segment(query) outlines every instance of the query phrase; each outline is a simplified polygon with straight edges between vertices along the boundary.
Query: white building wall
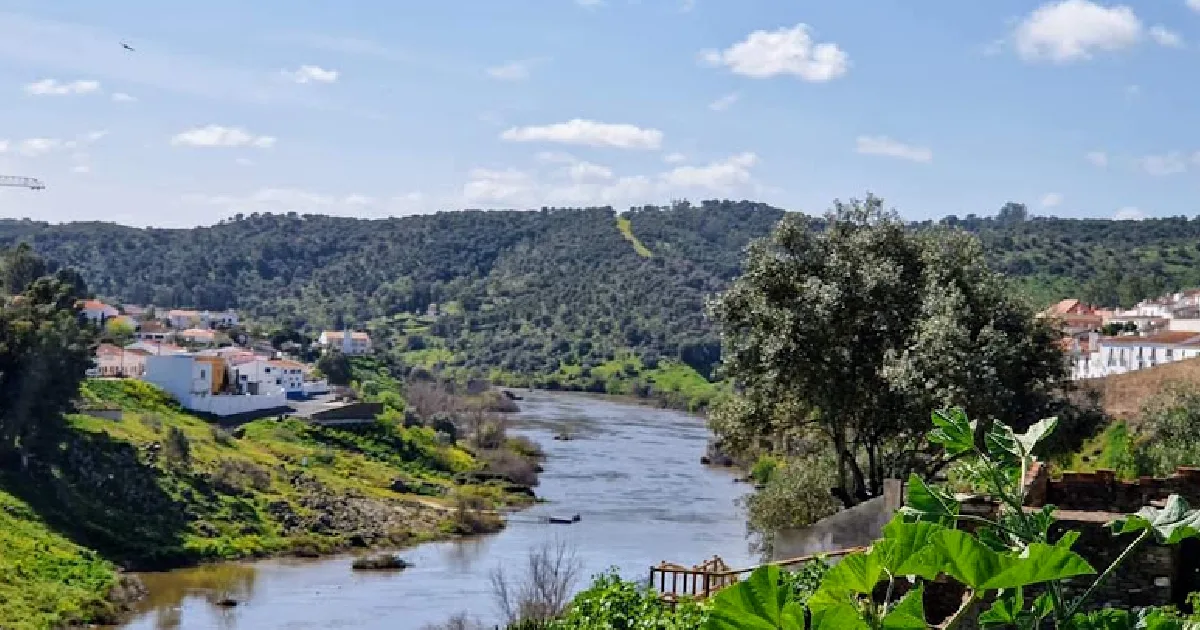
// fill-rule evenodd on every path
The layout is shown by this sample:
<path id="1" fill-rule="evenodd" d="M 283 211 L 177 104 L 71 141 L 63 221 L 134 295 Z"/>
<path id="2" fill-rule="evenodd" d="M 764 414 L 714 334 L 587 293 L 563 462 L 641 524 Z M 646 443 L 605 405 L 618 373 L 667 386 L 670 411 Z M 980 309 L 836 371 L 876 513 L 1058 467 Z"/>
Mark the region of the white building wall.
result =
<path id="1" fill-rule="evenodd" d="M 193 395 L 181 403 L 187 408 L 193 411 L 212 414 L 218 416 L 229 416 L 285 407 L 288 403 L 285 393 L 282 388 L 278 388 L 268 393 L 256 395 Z"/>
<path id="2" fill-rule="evenodd" d="M 212 384 L 212 364 L 196 361 L 195 357 L 188 355 L 147 356 L 145 380 L 162 388 L 184 404 L 196 394 L 210 392 Z"/>
<path id="3" fill-rule="evenodd" d="M 1170 319 L 1168 326 L 1168 330 L 1172 331 L 1195 332 L 1200 333 L 1200 319 Z"/>

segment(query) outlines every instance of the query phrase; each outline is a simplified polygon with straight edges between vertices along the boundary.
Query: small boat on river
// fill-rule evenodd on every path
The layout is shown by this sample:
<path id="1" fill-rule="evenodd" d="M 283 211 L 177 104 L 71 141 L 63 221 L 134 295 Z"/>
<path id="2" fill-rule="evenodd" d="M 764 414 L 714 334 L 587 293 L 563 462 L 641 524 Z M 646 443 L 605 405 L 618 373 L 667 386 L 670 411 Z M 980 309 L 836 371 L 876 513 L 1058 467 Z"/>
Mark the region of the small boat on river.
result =
<path id="1" fill-rule="evenodd" d="M 552 524 L 571 524 L 576 523 L 581 521 L 581 517 L 578 513 L 571 517 L 549 517 L 548 522 Z"/>

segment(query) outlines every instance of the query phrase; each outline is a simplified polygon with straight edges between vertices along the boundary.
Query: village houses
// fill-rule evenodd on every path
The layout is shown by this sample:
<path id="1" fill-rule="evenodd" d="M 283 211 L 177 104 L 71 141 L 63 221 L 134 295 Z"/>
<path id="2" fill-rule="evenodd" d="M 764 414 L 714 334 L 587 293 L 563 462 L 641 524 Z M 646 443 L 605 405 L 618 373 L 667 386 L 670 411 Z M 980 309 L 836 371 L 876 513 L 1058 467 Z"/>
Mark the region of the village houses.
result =
<path id="1" fill-rule="evenodd" d="M 151 354 L 142 348 L 124 348 L 110 344 L 100 344 L 96 351 L 96 375 L 106 377 L 142 378 L 145 374 L 146 368 L 146 358 Z"/>
<path id="2" fill-rule="evenodd" d="M 349 356 L 364 355 L 370 353 L 372 349 L 371 337 L 365 332 L 353 332 L 347 331 L 323 331 L 318 339 L 318 344 L 328 349 L 336 349 Z"/>
<path id="3" fill-rule="evenodd" d="M 213 330 L 198 328 L 192 328 L 182 331 L 177 334 L 178 339 L 188 344 L 202 346 L 210 346 L 216 344 L 216 334 Z"/>
<path id="4" fill-rule="evenodd" d="M 102 324 L 111 318 L 117 317 L 120 313 L 115 307 L 106 304 L 98 300 L 86 300 L 80 305 L 83 315 L 90 321 L 97 324 Z"/>
<path id="5" fill-rule="evenodd" d="M 1129 309 L 1106 310 L 1099 309 L 1075 299 L 1063 300 L 1042 312 L 1039 316 L 1053 320 L 1063 333 L 1063 347 L 1069 357 L 1072 379 L 1098 378 L 1151 368 L 1171 362 L 1200 357 L 1200 290 L 1190 290 L 1142 302 Z M 1122 333 L 1107 336 L 1099 334 L 1102 329 L 1113 329 L 1117 324 Z"/>

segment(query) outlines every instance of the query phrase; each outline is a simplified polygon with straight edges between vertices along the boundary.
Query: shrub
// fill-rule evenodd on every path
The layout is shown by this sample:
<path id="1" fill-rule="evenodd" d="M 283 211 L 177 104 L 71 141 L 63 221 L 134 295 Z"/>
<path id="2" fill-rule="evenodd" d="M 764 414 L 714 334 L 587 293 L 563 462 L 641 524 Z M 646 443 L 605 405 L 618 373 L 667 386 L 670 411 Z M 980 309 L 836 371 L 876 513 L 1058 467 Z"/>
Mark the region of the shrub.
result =
<path id="1" fill-rule="evenodd" d="M 483 462 L 485 471 L 501 475 L 512 483 L 527 486 L 535 486 L 538 482 L 537 466 L 534 462 L 527 458 L 508 450 L 502 450 L 493 449 L 478 452 L 477 458 Z"/>
<path id="2" fill-rule="evenodd" d="M 156 433 L 162 432 L 163 427 L 163 422 L 161 416 L 155 413 L 146 413 L 140 416 L 139 421 L 145 426 Z"/>
<path id="3" fill-rule="evenodd" d="M 229 431 L 217 426 L 212 426 L 211 429 L 212 437 L 215 443 L 221 446 L 230 447 L 234 445 L 234 436 Z"/>
<path id="4" fill-rule="evenodd" d="M 530 459 L 540 459 L 545 457 L 545 453 L 540 444 L 525 436 L 512 436 L 507 439 L 506 445 L 508 449 L 517 454 Z"/>
<path id="5" fill-rule="evenodd" d="M 468 489 L 464 488 L 455 493 L 453 515 L 450 522 L 450 528 L 452 532 L 462 535 L 470 535 L 484 533 L 493 533 L 503 528 L 503 522 L 499 516 L 490 510 L 491 506 L 489 501 L 481 495 Z"/>
<path id="6" fill-rule="evenodd" d="M 270 472 L 247 460 L 232 458 L 221 460 L 212 476 L 213 483 L 218 490 L 226 494 L 238 495 L 246 493 L 250 490 L 264 491 L 270 488 L 271 480 Z"/>
<path id="7" fill-rule="evenodd" d="M 173 465 L 186 469 L 191 466 L 191 446 L 189 438 L 179 427 L 171 426 L 168 432 L 163 448 L 163 453 L 167 461 Z"/>
<path id="8" fill-rule="evenodd" d="M 1142 412 L 1142 423 L 1149 436 L 1136 451 L 1138 473 L 1163 475 L 1173 472 L 1178 466 L 1194 464 L 1200 457 L 1200 387 L 1191 384 L 1173 383 L 1164 387 L 1163 391 L 1151 398 L 1145 405 Z"/>
<path id="9" fill-rule="evenodd" d="M 765 486 L 745 500 L 751 528 L 760 535 L 762 544 L 769 548 L 773 532 L 783 529 L 807 526 L 838 511 L 841 505 L 830 493 L 830 489 L 837 485 L 835 467 L 828 455 L 785 460 L 775 468 Z"/>
<path id="10" fill-rule="evenodd" d="M 498 567 L 491 572 L 492 593 L 508 624 L 551 621 L 561 615 L 566 607 L 579 576 L 581 565 L 574 551 L 565 541 L 558 540 L 541 545 L 529 552 L 524 573 L 516 576 L 508 574 L 503 567 Z"/>
<path id="11" fill-rule="evenodd" d="M 756 484 L 765 484 L 769 482 L 774 472 L 778 466 L 779 460 L 772 456 L 768 455 L 760 455 L 751 469 L 750 473 L 750 477 Z"/>
<path id="12" fill-rule="evenodd" d="M 576 596 L 556 626 L 565 630 L 631 630 L 645 628 L 660 628 L 666 630 L 693 630 L 700 627 L 708 615 L 703 607 L 692 602 L 681 602 L 673 607 L 664 603 L 648 586 L 622 579 L 614 568 L 607 572 L 594 577 L 591 585 Z"/>

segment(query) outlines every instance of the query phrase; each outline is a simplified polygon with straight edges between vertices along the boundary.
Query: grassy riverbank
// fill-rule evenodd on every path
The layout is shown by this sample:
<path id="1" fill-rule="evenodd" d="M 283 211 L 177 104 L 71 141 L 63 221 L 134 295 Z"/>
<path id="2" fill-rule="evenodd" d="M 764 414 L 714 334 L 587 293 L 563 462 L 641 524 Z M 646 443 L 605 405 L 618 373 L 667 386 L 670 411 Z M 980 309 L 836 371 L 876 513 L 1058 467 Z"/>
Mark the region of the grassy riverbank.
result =
<path id="1" fill-rule="evenodd" d="M 404 427 L 398 416 L 358 428 L 320 428 L 295 420 L 262 419 L 227 431 L 182 411 L 163 392 L 139 381 L 107 380 L 85 382 L 81 398 L 96 405 L 122 408 L 123 418 L 114 421 L 80 414 L 67 416 L 70 427 L 57 454 L 32 461 L 29 472 L 0 479 L 0 627 L 48 627 L 71 621 L 98 619 L 115 578 L 114 568 L 166 568 L 206 561 L 282 554 L 317 555 L 354 547 L 397 546 L 453 536 L 494 531 L 504 525 L 492 510 L 532 501 L 501 480 L 478 484 L 471 475 L 481 466 L 473 455 L 426 427 Z M 8 544 L 15 535 L 21 544 Z"/>

